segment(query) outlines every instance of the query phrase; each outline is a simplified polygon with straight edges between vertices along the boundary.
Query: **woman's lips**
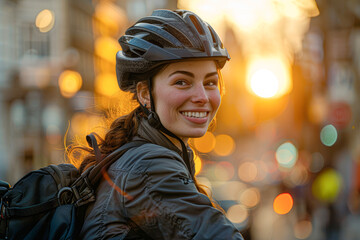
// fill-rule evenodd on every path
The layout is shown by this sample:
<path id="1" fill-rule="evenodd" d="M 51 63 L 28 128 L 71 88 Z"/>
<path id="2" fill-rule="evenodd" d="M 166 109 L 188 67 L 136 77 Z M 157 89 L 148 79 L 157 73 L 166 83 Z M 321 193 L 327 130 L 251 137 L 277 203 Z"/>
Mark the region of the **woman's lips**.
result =
<path id="1" fill-rule="evenodd" d="M 180 112 L 184 117 L 184 118 L 191 122 L 198 124 L 202 124 L 207 122 L 208 121 L 208 117 L 209 113 L 208 111 L 182 111 Z"/>

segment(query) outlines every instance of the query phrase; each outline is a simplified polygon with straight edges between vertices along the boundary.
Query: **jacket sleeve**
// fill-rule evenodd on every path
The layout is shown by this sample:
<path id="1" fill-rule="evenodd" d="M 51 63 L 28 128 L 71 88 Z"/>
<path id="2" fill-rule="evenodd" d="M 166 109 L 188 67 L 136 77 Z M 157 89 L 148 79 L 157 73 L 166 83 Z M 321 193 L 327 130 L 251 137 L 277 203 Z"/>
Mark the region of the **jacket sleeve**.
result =
<path id="1" fill-rule="evenodd" d="M 159 157 L 155 159 L 148 159 L 141 161 L 142 166 L 135 169 L 145 169 L 145 171 L 138 171 L 134 170 L 129 173 L 125 189 L 129 197 L 124 200 L 124 207 L 128 216 L 148 235 L 155 239 L 199 239 L 203 240 L 208 239 L 243 239 L 240 233 L 230 221 L 218 210 L 213 207 L 208 197 L 198 192 L 195 185 L 191 180 L 188 172 L 181 160 L 167 157 Z"/>

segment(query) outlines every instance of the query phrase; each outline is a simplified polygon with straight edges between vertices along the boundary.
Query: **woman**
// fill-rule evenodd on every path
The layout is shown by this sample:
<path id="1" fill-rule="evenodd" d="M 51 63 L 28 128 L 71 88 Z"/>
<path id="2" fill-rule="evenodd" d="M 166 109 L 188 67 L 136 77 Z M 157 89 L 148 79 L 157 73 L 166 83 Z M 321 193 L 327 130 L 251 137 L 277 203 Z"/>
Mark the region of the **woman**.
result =
<path id="1" fill-rule="evenodd" d="M 141 141 L 146 142 L 138 147 L 130 149 L 107 170 L 106 179 L 101 182 L 97 190 L 95 203 L 88 208 L 80 235 L 84 239 L 243 239 L 238 231 L 210 199 L 196 181 L 192 151 L 187 144 L 188 139 L 204 136 L 217 111 L 221 100 L 220 92 L 221 82 L 220 70 L 224 65 L 229 56 L 216 33 L 211 27 L 192 12 L 183 10 L 174 11 L 166 10 L 155 10 L 152 15 L 141 19 L 126 31 L 125 35 L 119 39 L 122 49 L 117 54 L 117 75 L 120 88 L 133 93 L 140 106 L 129 114 L 114 121 L 104 139 L 99 145 L 102 155 L 106 156 L 128 141 Z M 85 158 L 80 167 L 81 172 L 94 163 L 95 155 L 91 154 Z"/>

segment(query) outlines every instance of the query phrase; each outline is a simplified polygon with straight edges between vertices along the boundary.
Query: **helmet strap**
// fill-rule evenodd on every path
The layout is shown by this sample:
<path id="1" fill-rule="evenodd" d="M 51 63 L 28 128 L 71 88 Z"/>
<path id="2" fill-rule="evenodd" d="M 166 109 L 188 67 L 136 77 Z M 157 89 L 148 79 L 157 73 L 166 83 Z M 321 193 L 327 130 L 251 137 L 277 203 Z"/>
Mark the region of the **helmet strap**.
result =
<path id="1" fill-rule="evenodd" d="M 149 78 L 148 82 L 150 99 L 151 105 L 151 110 L 150 110 L 140 103 L 140 105 L 143 110 L 147 116 L 147 120 L 150 125 L 156 129 L 168 135 L 168 136 L 172 137 L 176 139 L 180 142 L 182 149 L 183 157 L 187 167 L 190 173 L 192 172 L 188 154 L 187 149 L 184 142 L 176 135 L 167 129 L 163 126 L 158 115 L 155 110 L 154 99 L 153 101 L 152 90 L 152 78 Z M 190 175 L 193 177 L 191 173 Z"/>

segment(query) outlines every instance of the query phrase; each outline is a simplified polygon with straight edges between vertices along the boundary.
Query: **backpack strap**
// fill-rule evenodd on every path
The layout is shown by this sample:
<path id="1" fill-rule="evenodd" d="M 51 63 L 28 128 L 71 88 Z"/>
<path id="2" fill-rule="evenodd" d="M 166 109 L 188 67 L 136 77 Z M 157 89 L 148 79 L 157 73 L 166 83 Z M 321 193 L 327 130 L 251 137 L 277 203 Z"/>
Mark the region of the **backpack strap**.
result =
<path id="1" fill-rule="evenodd" d="M 112 164 L 122 156 L 128 149 L 140 146 L 148 142 L 139 140 L 140 141 L 135 141 L 129 142 L 125 144 L 110 154 L 105 158 L 98 163 L 98 164 L 94 165 L 94 167 L 90 172 L 88 176 L 89 179 L 91 184 L 96 187 L 100 181 L 102 177 L 103 173 L 103 171 L 106 171 L 110 166 Z"/>
<path id="2" fill-rule="evenodd" d="M 66 188 L 66 187 L 59 191 L 58 197 L 60 202 L 63 194 L 65 197 L 65 199 L 70 199 L 66 197 L 66 192 L 70 191 L 75 199 L 71 199 L 71 203 L 74 201 L 76 206 L 81 206 L 90 202 L 95 201 L 95 190 L 100 182 L 103 176 L 104 171 L 107 171 L 111 164 L 120 158 L 125 152 L 131 148 L 140 146 L 146 143 L 146 141 L 138 140 L 140 141 L 133 141 L 125 144 L 107 156 L 103 160 L 100 153 L 96 155 L 96 152 L 94 157 L 98 157 L 96 164 L 90 167 L 84 172 L 81 175 L 70 187 Z M 89 135 L 89 140 L 94 149 L 95 152 L 99 150 L 97 144 L 95 137 L 90 137 Z M 67 204 L 65 202 L 60 204 Z"/>
<path id="3" fill-rule="evenodd" d="M 2 203 L 0 205 L 1 214 L 5 216 L 13 216 L 22 217 L 34 215 L 57 207 L 61 205 L 70 204 L 74 204 L 78 207 L 86 204 L 95 201 L 95 190 L 99 183 L 103 175 L 103 171 L 106 171 L 110 165 L 120 158 L 128 149 L 140 146 L 148 142 L 139 140 L 127 143 L 122 146 L 100 161 L 96 164 L 90 167 L 77 178 L 70 186 L 65 186 L 61 171 L 56 165 L 50 165 L 51 169 L 58 174 L 50 173 L 58 184 L 58 188 L 63 187 L 58 191 L 57 196 L 48 201 L 27 207 L 19 207 L 3 208 Z M 89 137 L 94 145 L 94 151 L 99 151 L 95 137 Z M 3 183 L 1 183 L 2 188 Z M 99 156 L 99 154 L 95 156 Z"/>
<path id="4" fill-rule="evenodd" d="M 98 146 L 98 144 L 95 136 L 94 133 L 92 133 L 88 135 L 87 134 L 86 139 L 87 141 L 89 146 L 92 148 L 93 148 L 95 156 L 96 162 L 96 163 L 100 163 L 102 159 L 102 156 Z"/>

